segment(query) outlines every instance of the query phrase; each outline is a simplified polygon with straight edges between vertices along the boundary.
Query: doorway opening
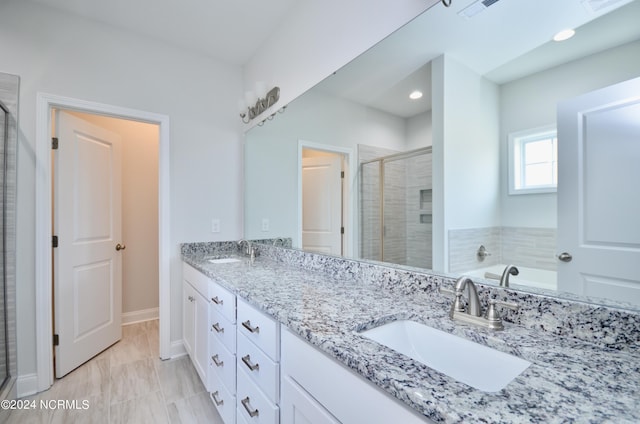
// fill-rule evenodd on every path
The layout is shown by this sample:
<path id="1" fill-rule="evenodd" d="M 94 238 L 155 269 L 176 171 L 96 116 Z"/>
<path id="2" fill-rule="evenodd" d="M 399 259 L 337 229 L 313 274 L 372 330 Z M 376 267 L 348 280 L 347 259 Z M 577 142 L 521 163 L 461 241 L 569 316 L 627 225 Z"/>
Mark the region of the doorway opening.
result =
<path id="1" fill-rule="evenodd" d="M 37 362 L 36 375 L 31 386 L 21 391 L 33 393 L 48 389 L 53 383 L 53 268 L 53 261 L 51 251 L 53 231 L 52 215 L 53 211 L 52 168 L 52 142 L 51 138 L 52 124 L 51 116 L 54 109 L 61 109 L 157 125 L 158 133 L 157 213 L 158 219 L 157 247 L 158 291 L 159 341 L 160 359 L 167 359 L 173 356 L 173 347 L 170 342 L 170 264 L 169 221 L 170 202 L 169 193 L 169 117 L 165 115 L 48 94 L 37 93 L 36 141 L 36 220 L 35 231 L 38 236 L 36 242 L 36 340 Z"/>

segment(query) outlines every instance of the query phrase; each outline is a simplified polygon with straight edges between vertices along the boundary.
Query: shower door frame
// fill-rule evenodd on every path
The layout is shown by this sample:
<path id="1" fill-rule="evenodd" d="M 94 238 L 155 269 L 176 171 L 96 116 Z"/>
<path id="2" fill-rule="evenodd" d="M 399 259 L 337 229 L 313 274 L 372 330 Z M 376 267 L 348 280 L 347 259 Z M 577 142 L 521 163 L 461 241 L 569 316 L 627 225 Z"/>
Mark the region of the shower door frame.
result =
<path id="1" fill-rule="evenodd" d="M 363 165 L 379 162 L 379 180 L 380 178 L 379 193 L 380 198 L 379 217 L 380 224 L 379 228 L 380 240 L 379 261 L 384 261 L 384 241 L 385 231 L 384 206 L 385 202 L 384 189 L 385 176 L 384 167 L 385 163 L 399 160 L 408 159 L 425 154 L 432 154 L 432 146 L 429 146 L 412 150 L 388 155 L 378 158 L 366 161 L 360 162 L 360 170 L 359 174 L 361 175 Z M 360 235 L 360 250 L 362 250 L 362 235 Z M 361 180 L 359 184 L 363 184 Z M 361 199 L 361 192 L 359 197 Z"/>

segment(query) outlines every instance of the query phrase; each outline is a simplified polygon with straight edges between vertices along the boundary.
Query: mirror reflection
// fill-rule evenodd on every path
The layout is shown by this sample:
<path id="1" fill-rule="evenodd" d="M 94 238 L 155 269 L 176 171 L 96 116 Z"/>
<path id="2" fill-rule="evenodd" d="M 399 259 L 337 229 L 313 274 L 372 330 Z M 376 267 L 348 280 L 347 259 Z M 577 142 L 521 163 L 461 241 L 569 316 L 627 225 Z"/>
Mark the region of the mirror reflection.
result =
<path id="1" fill-rule="evenodd" d="M 640 76 L 640 1 L 623 0 L 607 2 L 542 0 L 521 2 L 499 1 L 472 16 L 467 16 L 469 1 L 454 1 L 452 8 L 432 8 L 291 103 L 283 113 L 246 133 L 245 158 L 245 238 L 291 237 L 295 248 L 493 279 L 497 283 L 507 265 L 515 264 L 520 272 L 509 277 L 512 286 L 564 291 L 625 301 L 638 294 L 637 289 L 613 293 L 610 289 L 588 292 L 558 287 L 559 220 L 557 177 L 571 164 L 558 159 L 557 103 Z M 563 42 L 548 41 L 557 31 L 575 27 L 575 36 Z M 634 211 L 640 202 L 636 196 L 626 200 Z"/>

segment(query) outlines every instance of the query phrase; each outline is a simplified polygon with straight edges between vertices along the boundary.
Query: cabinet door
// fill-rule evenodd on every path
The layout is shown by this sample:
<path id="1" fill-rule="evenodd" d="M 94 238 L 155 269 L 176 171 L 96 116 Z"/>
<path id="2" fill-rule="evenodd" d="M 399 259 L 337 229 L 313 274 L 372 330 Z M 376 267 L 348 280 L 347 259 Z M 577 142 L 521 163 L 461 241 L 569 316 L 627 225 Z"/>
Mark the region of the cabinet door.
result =
<path id="1" fill-rule="evenodd" d="M 287 376 L 283 376 L 281 391 L 281 424 L 339 424 L 339 421 L 334 417 L 321 405 L 294 381 Z"/>
<path id="2" fill-rule="evenodd" d="M 195 333 L 195 291 L 190 284 L 185 281 L 183 283 L 183 344 L 189 356 L 193 358 L 194 351 Z"/>
<path id="3" fill-rule="evenodd" d="M 195 292 L 194 313 L 193 315 L 195 320 L 194 326 L 195 330 L 195 351 L 193 357 L 194 365 L 206 388 L 208 378 L 207 377 L 208 364 L 209 354 L 209 304 L 205 298 L 197 292 Z"/>

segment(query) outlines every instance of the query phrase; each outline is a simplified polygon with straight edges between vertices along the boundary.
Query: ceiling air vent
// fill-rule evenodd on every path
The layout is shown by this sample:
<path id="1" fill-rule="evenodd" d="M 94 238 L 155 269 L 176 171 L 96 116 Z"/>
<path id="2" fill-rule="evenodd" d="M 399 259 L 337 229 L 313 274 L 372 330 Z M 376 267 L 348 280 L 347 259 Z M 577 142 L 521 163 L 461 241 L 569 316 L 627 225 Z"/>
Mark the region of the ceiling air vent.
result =
<path id="1" fill-rule="evenodd" d="M 462 16 L 469 19 L 484 11 L 486 9 L 492 5 L 498 2 L 500 0 L 477 0 L 465 8 L 458 12 L 458 15 Z"/>
<path id="2" fill-rule="evenodd" d="M 604 11 L 611 11 L 610 9 L 614 7 L 618 7 L 628 3 L 632 0 L 582 0 L 582 4 L 587 11 L 592 14 L 598 14 Z"/>

